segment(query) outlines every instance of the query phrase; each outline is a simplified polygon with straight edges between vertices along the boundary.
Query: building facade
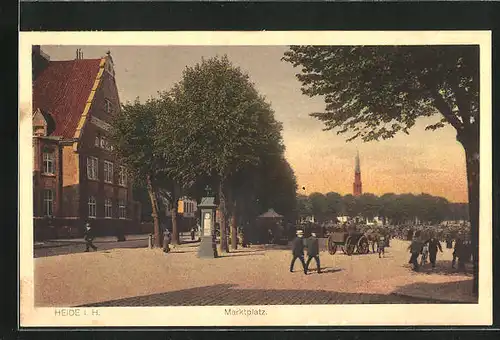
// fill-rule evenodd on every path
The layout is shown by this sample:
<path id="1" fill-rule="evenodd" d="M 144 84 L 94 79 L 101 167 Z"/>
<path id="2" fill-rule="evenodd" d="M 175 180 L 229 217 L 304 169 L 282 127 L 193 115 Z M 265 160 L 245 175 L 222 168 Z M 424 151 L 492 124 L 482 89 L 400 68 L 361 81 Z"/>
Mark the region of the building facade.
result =
<path id="1" fill-rule="evenodd" d="M 33 49 L 33 152 L 34 156 L 33 189 L 35 237 L 51 226 L 54 234 L 49 237 L 80 235 L 85 220 L 92 219 L 97 235 L 108 235 L 124 232 L 132 232 L 137 225 L 140 207 L 132 198 L 132 188 L 125 169 L 113 153 L 112 147 L 108 141 L 108 136 L 113 116 L 119 112 L 120 105 L 112 57 L 109 52 L 105 57 L 98 59 L 84 59 L 82 54 L 78 49 L 74 60 L 53 61 L 37 45 Z"/>

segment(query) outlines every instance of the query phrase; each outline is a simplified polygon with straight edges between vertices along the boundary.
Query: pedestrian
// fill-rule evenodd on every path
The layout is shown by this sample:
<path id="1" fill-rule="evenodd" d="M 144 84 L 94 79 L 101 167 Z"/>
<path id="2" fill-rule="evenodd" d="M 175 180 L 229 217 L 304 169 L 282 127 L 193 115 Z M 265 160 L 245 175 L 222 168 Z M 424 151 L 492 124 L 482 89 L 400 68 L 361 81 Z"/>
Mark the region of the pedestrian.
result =
<path id="1" fill-rule="evenodd" d="M 86 248 L 85 252 L 89 252 L 90 248 L 91 248 L 95 251 L 97 251 L 97 247 L 93 244 L 93 241 L 95 237 L 93 229 L 89 220 L 87 220 L 85 224 L 84 237 L 84 239 L 86 243 Z"/>
<path id="2" fill-rule="evenodd" d="M 163 245 L 163 252 L 165 253 L 169 253 L 170 251 L 170 247 L 169 245 L 171 241 L 171 235 L 169 230 L 167 229 L 166 228 L 164 232 Z"/>
<path id="3" fill-rule="evenodd" d="M 319 253 L 319 242 L 316 236 L 316 233 L 312 232 L 310 237 L 309 238 L 308 237 L 306 242 L 308 258 L 306 264 L 306 271 L 308 271 L 309 265 L 312 259 L 314 258 L 316 262 L 318 275 L 319 273 L 320 275 L 321 271 Z"/>
<path id="4" fill-rule="evenodd" d="M 430 239 L 426 242 L 428 244 L 429 250 L 429 259 L 432 265 L 432 268 L 435 268 L 436 262 L 436 258 L 438 250 L 442 253 L 442 248 L 440 243 L 438 239 L 433 235 L 432 235 Z"/>
<path id="5" fill-rule="evenodd" d="M 386 241 L 384 236 L 382 235 L 380 235 L 378 239 L 377 249 L 379 258 L 383 257 L 381 256 L 385 257 L 385 251 Z"/>
<path id="6" fill-rule="evenodd" d="M 410 243 L 409 249 L 411 253 L 411 257 L 410 258 L 409 263 L 413 265 L 413 269 L 414 271 L 418 271 L 419 269 L 418 258 L 422 250 L 422 243 L 419 239 L 418 237 L 414 237 L 411 244 Z"/>
<path id="7" fill-rule="evenodd" d="M 462 252 L 463 244 L 463 242 L 460 237 L 457 237 L 457 240 L 456 238 L 454 248 L 453 255 L 452 264 L 452 268 L 455 269 L 455 265 L 457 260 Z"/>
<path id="8" fill-rule="evenodd" d="M 292 260 L 290 266 L 290 272 L 293 272 L 294 264 L 297 258 L 300 260 L 303 267 L 304 272 L 307 276 L 307 272 L 306 265 L 304 259 L 304 248 L 303 231 L 298 229 L 296 238 L 292 241 L 292 256 L 293 254 Z"/>
<path id="9" fill-rule="evenodd" d="M 190 237 L 191 235 L 191 240 L 194 241 L 195 237 L 195 229 L 193 226 L 191 229 L 190 235 L 191 233 Z"/>

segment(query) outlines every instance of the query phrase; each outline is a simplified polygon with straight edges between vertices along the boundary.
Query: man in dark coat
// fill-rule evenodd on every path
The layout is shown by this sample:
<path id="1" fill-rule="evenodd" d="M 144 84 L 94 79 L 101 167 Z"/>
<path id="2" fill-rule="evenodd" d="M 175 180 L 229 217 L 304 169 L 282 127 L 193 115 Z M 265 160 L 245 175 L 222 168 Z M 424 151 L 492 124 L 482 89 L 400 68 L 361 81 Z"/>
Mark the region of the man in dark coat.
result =
<path id="1" fill-rule="evenodd" d="M 85 252 L 89 252 L 90 247 L 91 248 L 95 251 L 97 250 L 97 248 L 93 243 L 93 241 L 95 237 L 93 230 L 93 229 L 89 220 L 87 220 L 85 224 L 84 237 L 84 239 L 86 243 L 86 248 Z"/>
<path id="2" fill-rule="evenodd" d="M 292 242 L 292 253 L 293 257 L 290 266 L 290 272 L 294 272 L 293 271 L 294 264 L 297 258 L 301 261 L 303 268 L 304 272 L 307 276 L 307 272 L 306 265 L 304 259 L 304 244 L 303 233 L 300 229 L 298 232 L 297 230 L 297 236 Z"/>
<path id="3" fill-rule="evenodd" d="M 163 252 L 165 253 L 169 253 L 170 251 L 170 245 L 169 247 L 171 240 L 171 235 L 170 231 L 166 228 L 164 232 L 163 239 Z"/>
<path id="4" fill-rule="evenodd" d="M 433 235 L 426 243 L 428 243 L 429 247 L 429 259 L 432 265 L 432 268 L 435 268 L 436 262 L 436 257 L 438 250 L 442 253 L 442 248 L 440 243 L 438 239 Z"/>
<path id="5" fill-rule="evenodd" d="M 455 268 L 456 261 L 459 257 L 459 255 L 463 253 L 463 242 L 461 238 L 459 237 L 456 238 L 454 247 L 452 263 L 452 268 Z"/>
<path id="6" fill-rule="evenodd" d="M 415 237 L 414 237 L 410 246 L 409 245 L 409 249 L 411 253 L 411 257 L 409 261 L 409 263 L 413 264 L 413 268 L 414 272 L 419 270 L 418 258 L 422 250 L 422 243 L 419 238 Z"/>
<path id="7" fill-rule="evenodd" d="M 317 270 L 318 274 L 321 273 L 320 261 L 319 254 L 319 242 L 317 238 L 316 239 L 316 234 L 313 232 L 309 238 L 307 238 L 306 243 L 308 258 L 306 264 L 306 271 L 308 270 L 310 262 L 314 258 L 316 262 L 317 266 Z"/>

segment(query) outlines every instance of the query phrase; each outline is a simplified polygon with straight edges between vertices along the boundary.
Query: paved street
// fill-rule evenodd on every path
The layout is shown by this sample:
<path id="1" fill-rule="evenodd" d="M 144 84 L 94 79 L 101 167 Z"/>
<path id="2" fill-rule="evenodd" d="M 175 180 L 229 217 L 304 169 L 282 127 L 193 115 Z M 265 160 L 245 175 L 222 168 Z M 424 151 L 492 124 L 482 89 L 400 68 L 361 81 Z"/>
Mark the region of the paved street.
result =
<path id="1" fill-rule="evenodd" d="M 279 246 L 254 246 L 250 248 L 240 249 L 215 259 L 201 259 L 197 257 L 197 244 L 187 244 L 177 247 L 169 254 L 145 248 L 118 248 L 94 252 L 35 258 L 35 305 L 40 306 L 141 306 L 293 304 L 404 303 L 438 303 L 442 302 L 471 303 L 475 301 L 470 295 L 471 287 L 471 275 L 457 274 L 450 268 L 451 250 L 444 248 L 444 253 L 438 255 L 438 267 L 434 270 L 427 268 L 417 274 L 411 271 L 408 264 L 407 242 L 394 240 L 387 252 L 386 258 L 379 259 L 377 254 L 348 256 L 341 254 L 331 255 L 321 251 L 321 263 L 324 273 L 316 274 L 314 260 L 307 276 L 302 273 L 299 261 L 295 265 L 295 273 L 289 273 L 290 250 Z"/>

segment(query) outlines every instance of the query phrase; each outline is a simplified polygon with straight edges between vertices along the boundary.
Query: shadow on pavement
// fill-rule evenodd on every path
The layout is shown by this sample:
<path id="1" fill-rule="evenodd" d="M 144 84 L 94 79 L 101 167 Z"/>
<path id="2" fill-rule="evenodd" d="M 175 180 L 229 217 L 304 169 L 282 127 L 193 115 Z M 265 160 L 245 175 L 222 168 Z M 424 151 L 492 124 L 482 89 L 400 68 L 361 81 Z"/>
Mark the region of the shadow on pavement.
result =
<path id="1" fill-rule="evenodd" d="M 435 274 L 451 276 L 455 276 L 467 274 L 468 275 L 472 275 L 472 264 L 466 264 L 466 269 L 465 273 L 452 268 L 452 261 L 448 260 L 439 260 L 439 258 L 436 262 L 436 267 L 432 268 L 431 264 L 429 262 L 423 266 L 420 266 L 419 271 L 421 273 L 425 273 L 430 275 Z"/>
<path id="2" fill-rule="evenodd" d="M 427 283 L 423 282 L 410 284 L 397 288 L 392 294 L 401 296 L 401 295 L 405 296 L 410 295 L 416 297 L 422 297 L 432 295 L 431 298 L 433 299 L 442 301 L 442 303 L 451 303 L 474 304 L 478 303 L 477 298 L 472 295 L 472 279 L 468 279 L 459 281 L 443 283 Z"/>
<path id="3" fill-rule="evenodd" d="M 263 256 L 264 254 L 264 252 L 232 252 L 234 253 L 229 253 L 220 255 L 218 256 L 222 258 L 224 257 L 231 258 L 229 257 L 247 256 Z"/>
<path id="4" fill-rule="evenodd" d="M 394 295 L 350 293 L 346 293 L 318 290 L 286 290 L 264 289 L 236 289 L 237 285 L 231 284 L 220 284 L 169 292 L 121 299 L 84 305 L 79 307 L 122 307 L 145 306 L 205 306 L 258 305 L 297 305 L 320 304 L 401 304 L 444 303 L 428 299 Z"/>
<path id="5" fill-rule="evenodd" d="M 324 273 L 334 273 L 342 271 L 344 269 L 328 268 L 321 268 L 321 272 Z M 316 269 L 311 269 L 310 267 L 309 271 L 313 270 L 314 272 L 315 270 Z"/>

